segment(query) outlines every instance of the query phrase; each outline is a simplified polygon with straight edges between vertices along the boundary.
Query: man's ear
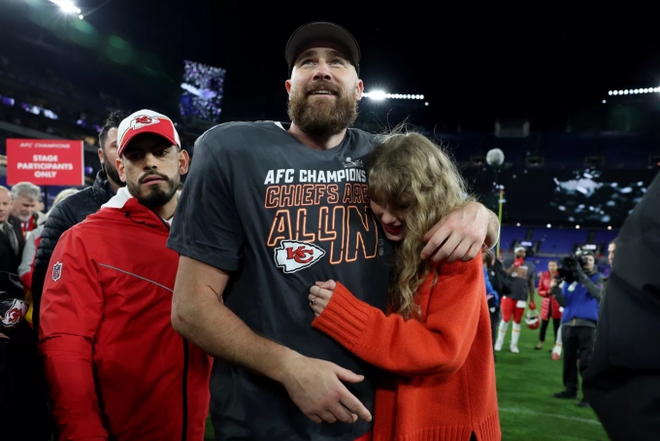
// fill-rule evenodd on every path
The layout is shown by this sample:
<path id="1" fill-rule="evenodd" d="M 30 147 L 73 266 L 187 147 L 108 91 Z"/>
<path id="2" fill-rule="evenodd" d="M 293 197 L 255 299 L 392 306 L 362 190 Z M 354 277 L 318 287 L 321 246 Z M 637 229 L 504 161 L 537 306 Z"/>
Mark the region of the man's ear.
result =
<path id="1" fill-rule="evenodd" d="M 358 79 L 358 82 L 356 86 L 356 98 L 358 101 L 361 100 L 363 92 L 364 92 L 364 85 L 362 80 Z"/>
<path id="2" fill-rule="evenodd" d="M 120 180 L 122 183 L 126 183 L 126 178 L 124 162 L 122 157 L 117 157 L 115 166 L 119 176 Z"/>
<path id="3" fill-rule="evenodd" d="M 179 167 L 179 174 L 182 176 L 186 174 L 187 174 L 189 167 L 190 162 L 190 158 L 188 152 L 184 149 L 183 149 L 178 153 Z"/>

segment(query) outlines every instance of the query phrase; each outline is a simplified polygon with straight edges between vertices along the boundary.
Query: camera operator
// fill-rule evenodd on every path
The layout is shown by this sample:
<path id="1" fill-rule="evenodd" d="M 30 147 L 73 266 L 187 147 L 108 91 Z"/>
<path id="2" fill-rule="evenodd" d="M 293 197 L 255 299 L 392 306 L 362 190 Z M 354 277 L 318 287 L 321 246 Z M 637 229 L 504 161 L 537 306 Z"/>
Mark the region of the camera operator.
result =
<path id="1" fill-rule="evenodd" d="M 563 377 L 564 391 L 554 394 L 554 398 L 567 399 L 576 399 L 578 391 L 578 362 L 580 374 L 584 378 L 583 373 L 589 365 L 592 356 L 596 333 L 599 305 L 602 293 L 603 276 L 598 271 L 595 265 L 595 256 L 590 252 L 583 252 L 579 255 L 572 255 L 564 258 L 557 277 L 551 281 L 551 291 L 560 305 L 564 308 L 562 320 L 562 336 L 564 352 Z M 581 407 L 589 407 L 588 401 L 584 398 L 576 403 Z"/>

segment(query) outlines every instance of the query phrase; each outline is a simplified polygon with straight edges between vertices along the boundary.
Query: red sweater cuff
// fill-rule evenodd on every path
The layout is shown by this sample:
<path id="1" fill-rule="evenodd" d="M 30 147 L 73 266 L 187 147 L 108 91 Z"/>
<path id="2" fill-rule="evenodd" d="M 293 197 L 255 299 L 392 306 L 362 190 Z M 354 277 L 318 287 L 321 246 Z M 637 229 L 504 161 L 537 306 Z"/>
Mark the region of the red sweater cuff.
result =
<path id="1" fill-rule="evenodd" d="M 315 318 L 312 323 L 312 327 L 321 331 L 331 337 L 350 350 L 354 348 L 365 329 L 367 329 L 373 315 L 377 309 L 358 299 L 344 286 L 338 281 L 333 295 L 328 304 L 319 317 Z"/>

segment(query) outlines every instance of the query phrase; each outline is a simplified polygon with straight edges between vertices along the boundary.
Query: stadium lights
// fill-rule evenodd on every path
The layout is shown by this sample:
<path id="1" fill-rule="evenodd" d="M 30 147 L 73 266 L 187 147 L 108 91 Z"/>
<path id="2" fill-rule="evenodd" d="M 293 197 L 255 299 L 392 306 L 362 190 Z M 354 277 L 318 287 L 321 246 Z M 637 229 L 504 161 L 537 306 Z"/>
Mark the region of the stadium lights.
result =
<path id="1" fill-rule="evenodd" d="M 656 93 L 660 93 L 660 87 L 653 87 L 651 88 L 628 89 L 618 90 L 612 90 L 608 91 L 608 95 L 612 96 L 625 95 L 634 95 L 641 94 Z"/>
<path id="2" fill-rule="evenodd" d="M 380 101 L 387 99 L 401 99 L 420 100 L 424 100 L 424 95 L 420 94 L 408 94 L 390 93 L 380 90 L 376 90 L 371 92 L 364 92 L 362 95 L 363 97 L 368 98 L 375 100 Z"/>
<path id="3" fill-rule="evenodd" d="M 60 7 L 63 12 L 69 14 L 76 14 L 81 21 L 85 17 L 81 13 L 81 9 L 76 6 L 71 0 L 48 0 L 52 3 Z"/>

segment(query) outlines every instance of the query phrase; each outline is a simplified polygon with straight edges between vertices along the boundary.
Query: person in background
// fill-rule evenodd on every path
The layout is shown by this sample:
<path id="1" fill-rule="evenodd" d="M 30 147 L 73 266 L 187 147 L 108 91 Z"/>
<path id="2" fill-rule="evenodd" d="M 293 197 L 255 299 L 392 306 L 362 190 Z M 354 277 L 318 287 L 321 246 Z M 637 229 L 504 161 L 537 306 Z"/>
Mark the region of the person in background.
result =
<path id="1" fill-rule="evenodd" d="M 35 341 L 28 322 L 24 318 L 29 306 L 24 300 L 25 293 L 18 276 L 18 271 L 25 242 L 22 232 L 20 219 L 10 214 L 12 206 L 12 196 L 6 187 L 0 185 L 0 440 L 45 441 L 50 439 L 46 389 L 39 373 L 41 364 Z"/>
<path id="2" fill-rule="evenodd" d="M 548 262 L 548 270 L 542 273 L 538 286 L 538 294 L 543 298 L 541 306 L 541 325 L 539 333 L 539 341 L 535 349 L 542 350 L 546 335 L 550 319 L 552 319 L 555 339 L 555 344 L 552 350 L 552 359 L 557 360 L 560 358 L 562 345 L 561 338 L 561 321 L 563 308 L 557 301 L 550 291 L 550 282 L 557 276 L 558 268 L 557 261 L 552 260 Z"/>
<path id="3" fill-rule="evenodd" d="M 178 335 L 171 326 L 172 293 L 178 262 L 178 255 L 166 247 L 171 222 L 178 204 L 178 188 L 181 176 L 187 173 L 189 159 L 172 121 L 167 116 L 145 109 L 131 115 L 120 123 L 117 168 L 120 178 L 126 185 L 97 212 L 63 234 L 52 255 L 50 274 L 44 286 L 39 347 L 43 357 L 59 439 L 75 441 L 100 440 L 121 440 L 198 441 L 203 440 L 210 396 L 208 383 L 211 369 L 211 357 Z"/>
<path id="4" fill-rule="evenodd" d="M 11 211 L 13 216 L 17 217 L 21 223 L 21 229 L 24 240 L 30 231 L 34 230 L 37 226 L 43 222 L 42 214 L 37 209 L 41 199 L 41 189 L 37 186 L 30 182 L 20 182 L 15 184 L 11 187 L 12 207 Z"/>
<path id="5" fill-rule="evenodd" d="M 125 185 L 119 178 L 115 163 L 117 158 L 117 130 L 119 123 L 129 115 L 124 111 L 115 111 L 110 114 L 106 120 L 99 135 L 99 145 L 98 154 L 102 168 L 97 174 L 94 184 L 67 198 L 51 210 L 50 214 L 45 224 L 37 250 L 31 284 L 34 307 L 32 315 L 33 327 L 35 331 L 35 342 L 38 337 L 40 306 L 41 296 L 50 261 L 51 255 L 61 235 L 71 227 L 82 221 L 89 215 L 95 212 L 115 194 L 117 190 Z"/>
<path id="6" fill-rule="evenodd" d="M 565 273 L 564 279 L 553 278 L 550 283 L 551 293 L 564 308 L 562 319 L 562 336 L 564 353 L 563 378 L 564 390 L 553 395 L 556 399 L 576 399 L 579 390 L 578 373 L 584 378 L 584 374 L 591 362 L 596 334 L 599 311 L 599 305 L 602 295 L 602 276 L 595 265 L 595 255 L 590 252 L 581 252 L 571 268 L 567 268 L 568 263 L 564 260 L 561 268 Z M 589 407 L 589 401 L 584 397 L 575 404 L 581 407 Z"/>
<path id="7" fill-rule="evenodd" d="M 20 220 L 11 214 L 12 208 L 12 197 L 10 191 L 5 186 L 0 186 L 0 270 L 12 274 L 17 274 L 25 244 L 25 240 L 22 233 Z M 0 291 L 6 291 L 9 289 L 0 284 Z"/>
<path id="8" fill-rule="evenodd" d="M 520 336 L 521 328 L 521 321 L 529 299 L 529 308 L 535 311 L 534 295 L 535 289 L 534 285 L 535 269 L 533 263 L 526 259 L 526 250 L 524 246 L 519 246 L 514 250 L 515 254 L 515 259 L 507 270 L 507 274 L 511 277 L 511 294 L 502 297 L 501 304 L 502 319 L 499 325 L 499 331 L 494 348 L 496 352 L 502 349 L 510 321 L 513 321 L 513 326 L 509 348 L 512 353 L 519 353 L 518 343 Z"/>
<path id="9" fill-rule="evenodd" d="M 610 270 L 613 265 L 616 247 L 617 245 L 617 240 L 615 237 L 608 245 L 608 261 L 610 266 Z"/>
<path id="10" fill-rule="evenodd" d="M 44 223 L 39 224 L 36 229 L 29 232 L 26 241 L 25 247 L 23 250 L 21 263 L 18 268 L 18 274 L 25 291 L 25 300 L 30 306 L 25 318 L 32 326 L 33 302 L 33 298 L 31 293 L 32 277 L 36 255 L 37 248 L 40 241 L 45 222 L 55 206 L 61 201 L 67 197 L 79 191 L 78 189 L 72 188 L 63 190 L 57 195 L 50 210 L 44 216 Z"/>
<path id="11" fill-rule="evenodd" d="M 483 258 L 483 266 L 487 303 L 488 301 L 491 329 L 491 335 L 493 343 L 497 337 L 497 332 L 500 319 L 500 295 L 493 285 L 491 279 L 489 267 L 489 263 L 493 262 L 495 258 L 493 254 L 489 252 L 483 252 L 482 256 Z"/>

